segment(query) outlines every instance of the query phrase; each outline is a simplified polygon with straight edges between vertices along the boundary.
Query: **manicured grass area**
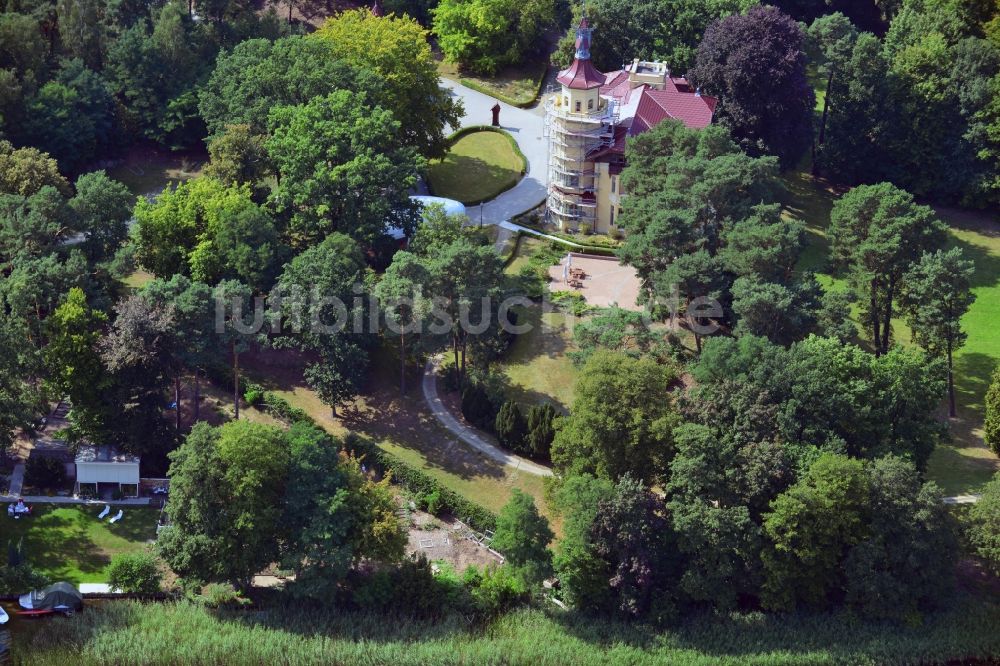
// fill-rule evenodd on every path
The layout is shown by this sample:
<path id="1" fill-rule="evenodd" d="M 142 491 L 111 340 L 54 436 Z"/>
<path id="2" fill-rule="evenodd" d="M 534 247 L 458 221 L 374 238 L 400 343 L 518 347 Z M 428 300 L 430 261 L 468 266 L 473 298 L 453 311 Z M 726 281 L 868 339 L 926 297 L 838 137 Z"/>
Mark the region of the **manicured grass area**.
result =
<path id="1" fill-rule="evenodd" d="M 511 397 L 523 405 L 528 406 L 542 402 L 552 402 L 561 409 L 568 410 L 572 404 L 578 371 L 566 352 L 576 349 L 572 333 L 574 317 L 559 310 L 542 312 L 540 305 L 518 310 L 519 322 L 531 324 L 531 331 L 518 336 L 502 362 L 503 371 L 510 381 Z"/>
<path id="2" fill-rule="evenodd" d="M 502 133 L 490 131 L 478 131 L 465 134 L 458 138 L 443 159 L 431 163 L 428 169 L 428 178 L 431 189 L 435 195 L 454 199 L 470 204 L 486 201 L 517 184 L 525 170 L 525 161 L 518 153 L 509 137 Z"/>
<path id="3" fill-rule="evenodd" d="M 132 290 L 138 290 L 140 289 L 150 282 L 155 279 L 155 275 L 142 270 L 136 270 L 126 278 L 123 281 L 126 286 L 127 287 Z"/>
<path id="4" fill-rule="evenodd" d="M 23 539 L 25 558 L 38 571 L 54 581 L 63 580 L 74 583 L 95 582 L 106 582 L 105 570 L 114 554 L 141 551 L 155 538 L 159 509 L 140 506 L 123 506 L 124 517 L 114 525 L 96 518 L 104 506 L 43 504 L 33 504 L 33 516 L 15 521 L 3 514 L 0 535 L 5 547 L 9 539 L 15 543 Z"/>
<path id="5" fill-rule="evenodd" d="M 983 401 L 990 377 L 1000 358 L 1000 336 L 996 332 L 996 324 L 1000 319 L 1000 227 L 994 213 L 938 208 L 937 213 L 950 227 L 949 245 L 962 247 L 967 257 L 974 261 L 973 291 L 978 298 L 961 323 L 968 336 L 967 344 L 956 353 L 955 364 L 958 417 L 949 421 L 953 442 L 939 447 L 930 459 L 928 475 L 950 494 L 975 492 L 1000 469 L 1000 461 L 984 446 L 982 428 L 984 416 Z M 846 289 L 848 285 L 844 279 L 831 273 L 827 260 L 829 249 L 827 234 L 831 207 L 838 194 L 818 184 L 804 173 L 793 173 L 786 176 L 785 214 L 803 222 L 807 230 L 807 246 L 798 268 L 816 272 L 819 280 L 828 289 Z M 894 319 L 893 326 L 895 340 L 904 345 L 911 344 L 909 331 L 902 319 Z M 867 331 L 859 325 L 859 344 L 868 345 Z"/>
<path id="6" fill-rule="evenodd" d="M 547 63 L 543 60 L 503 69 L 492 77 L 482 76 L 463 71 L 457 65 L 448 63 L 443 60 L 438 60 L 438 71 L 441 76 L 454 80 L 473 89 L 501 100 L 511 105 L 525 107 L 535 103 L 547 70 Z"/>
<path id="7" fill-rule="evenodd" d="M 109 170 L 108 176 L 125 184 L 135 195 L 145 195 L 161 191 L 168 184 L 174 184 L 199 176 L 209 157 L 203 153 L 173 153 L 150 149 L 135 149 L 125 159 L 123 163 Z"/>
<path id="8" fill-rule="evenodd" d="M 505 272 L 509 275 L 517 275 L 523 267 L 528 264 L 532 256 L 543 249 L 547 246 L 547 242 L 532 236 L 523 234 L 518 238 L 513 257 L 505 268 Z"/>
<path id="9" fill-rule="evenodd" d="M 678 625 L 659 630 L 643 624 L 613 621 L 552 609 L 514 611 L 484 625 L 469 625 L 467 618 L 451 615 L 431 621 L 410 619 L 403 610 L 394 617 L 296 605 L 240 612 L 214 611 L 185 602 L 150 604 L 128 601 L 93 603 L 76 617 L 47 619 L 42 630 L 33 631 L 25 620 L 12 632 L 18 664 L 218 664 L 241 663 L 268 664 L 472 664 L 494 666 L 503 664 L 643 666 L 647 665 L 708 666 L 760 665 L 993 663 L 1000 654 L 1000 609 L 997 604 L 962 595 L 954 607 L 913 625 L 897 625 L 865 621 L 846 612 L 807 614 L 695 614 L 679 619 Z"/>

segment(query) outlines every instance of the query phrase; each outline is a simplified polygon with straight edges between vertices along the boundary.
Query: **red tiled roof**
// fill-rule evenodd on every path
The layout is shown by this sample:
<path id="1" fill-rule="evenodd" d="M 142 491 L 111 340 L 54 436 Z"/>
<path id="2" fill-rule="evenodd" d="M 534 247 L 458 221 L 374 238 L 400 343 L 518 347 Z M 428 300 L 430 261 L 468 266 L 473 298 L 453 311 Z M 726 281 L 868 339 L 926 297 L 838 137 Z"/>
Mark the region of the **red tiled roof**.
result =
<path id="1" fill-rule="evenodd" d="M 701 129 L 708 126 L 711 122 L 717 102 L 716 98 L 677 90 L 676 83 L 674 89 L 657 90 L 649 89 L 643 90 L 629 134 L 633 136 L 646 131 L 668 118 L 680 120 L 688 127 L 694 129 Z"/>
<path id="2" fill-rule="evenodd" d="M 628 80 L 628 72 L 624 70 L 620 70 L 613 72 L 605 73 L 605 81 L 600 90 L 600 95 L 612 97 L 616 99 L 620 99 L 626 95 L 630 88 Z"/>
<path id="3" fill-rule="evenodd" d="M 575 58 L 570 67 L 560 72 L 557 78 L 558 83 L 572 89 L 589 89 L 597 87 L 605 83 L 605 75 L 595 68 L 590 59 L 583 59 Z"/>

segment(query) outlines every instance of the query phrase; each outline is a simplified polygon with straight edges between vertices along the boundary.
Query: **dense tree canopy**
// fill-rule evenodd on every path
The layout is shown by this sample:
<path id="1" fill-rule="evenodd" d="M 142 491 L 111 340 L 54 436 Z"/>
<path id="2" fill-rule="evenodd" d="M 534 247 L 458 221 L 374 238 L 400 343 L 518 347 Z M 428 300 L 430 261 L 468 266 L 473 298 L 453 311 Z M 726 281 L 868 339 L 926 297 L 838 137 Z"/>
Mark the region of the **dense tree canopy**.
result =
<path id="1" fill-rule="evenodd" d="M 140 199 L 135 209 L 135 230 L 136 258 L 139 264 L 156 275 L 169 276 L 176 274 L 188 275 L 197 280 L 213 284 L 222 279 L 239 279 L 259 289 L 267 289 L 272 283 L 285 251 L 278 238 L 273 219 L 266 210 L 254 203 L 249 185 L 227 185 L 211 178 L 199 178 L 167 189 L 153 201 Z"/>
<path id="2" fill-rule="evenodd" d="M 428 34 L 416 21 L 404 16 L 376 17 L 366 9 L 345 12 L 327 20 L 316 34 L 316 39 L 329 45 L 333 56 L 364 72 L 371 72 L 377 78 L 369 98 L 373 103 L 390 111 L 399 124 L 402 142 L 429 158 L 443 156 L 448 147 L 446 129 L 457 127 L 462 115 L 461 101 L 455 99 L 440 86 L 435 62 L 427 40 Z M 521 39 L 532 40 L 530 24 L 521 25 L 529 33 Z"/>
<path id="3" fill-rule="evenodd" d="M 588 473 L 617 482 L 626 474 L 631 474 L 633 478 L 651 483 L 661 480 L 673 453 L 672 429 L 678 419 L 669 389 L 674 376 L 671 370 L 648 359 L 634 359 L 622 353 L 595 351 L 581 370 L 570 415 L 560 420 L 552 447 L 552 456 L 555 467 L 564 473 Z"/>
<path id="4" fill-rule="evenodd" d="M 635 59 L 665 61 L 674 73 L 683 75 L 694 63 L 696 50 L 708 25 L 718 19 L 743 12 L 757 4 L 757 0 L 658 0 L 651 2 L 629 2 L 622 0 L 600 0 L 586 4 L 587 21 L 595 31 L 595 37 L 591 46 L 591 58 L 600 71 L 613 71 Z M 569 66 L 573 58 L 576 20 L 559 44 L 555 58 L 561 67 Z"/>
<path id="5" fill-rule="evenodd" d="M 274 108 L 271 117 L 273 132 L 266 145 L 280 179 L 273 196 L 274 205 L 289 221 L 289 234 L 294 245 L 300 247 L 317 242 L 336 230 L 366 245 L 370 244 L 393 225 L 411 232 L 416 222 L 416 208 L 407 196 L 425 162 L 414 149 L 401 146 L 400 125 L 386 109 L 368 106 L 362 94 L 341 90 L 327 96 L 315 98 L 302 106 Z"/>
<path id="6" fill-rule="evenodd" d="M 433 11 L 433 29 L 442 50 L 448 60 L 484 74 L 494 74 L 503 66 L 520 64 L 526 56 L 539 51 L 545 32 L 553 26 L 556 18 L 556 6 L 553 0 L 530 0 L 523 2 L 508 0 L 441 0 Z"/>
<path id="7" fill-rule="evenodd" d="M 875 457 L 891 453 L 908 458 L 922 470 L 943 431 L 933 412 L 946 392 L 945 370 L 941 362 L 928 360 L 922 353 L 895 348 L 879 357 L 833 339 L 810 337 L 786 349 L 750 335 L 734 340 L 717 337 L 709 340 L 699 361 L 691 369 L 699 384 L 686 411 L 691 418 L 740 443 L 779 441 L 791 446 L 809 445 L 862 457 Z"/>
<path id="8" fill-rule="evenodd" d="M 226 126 L 236 124 L 247 125 L 252 135 L 266 135 L 270 110 L 274 107 L 299 105 L 341 89 L 377 94 L 378 87 L 372 72 L 355 67 L 338 58 L 329 40 L 301 37 L 289 37 L 272 42 L 266 39 L 252 39 L 240 43 L 231 50 L 220 54 L 213 71 L 199 94 L 199 111 L 211 136 L 218 137 L 226 132 Z"/>

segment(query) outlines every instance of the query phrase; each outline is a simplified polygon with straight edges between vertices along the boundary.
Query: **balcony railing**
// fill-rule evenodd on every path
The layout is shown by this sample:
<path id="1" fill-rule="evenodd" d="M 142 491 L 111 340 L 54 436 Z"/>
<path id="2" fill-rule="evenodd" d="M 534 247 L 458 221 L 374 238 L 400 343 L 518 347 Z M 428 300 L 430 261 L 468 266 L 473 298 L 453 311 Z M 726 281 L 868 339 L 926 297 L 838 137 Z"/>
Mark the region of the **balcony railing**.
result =
<path id="1" fill-rule="evenodd" d="M 552 97 L 546 103 L 546 112 L 554 116 L 567 120 L 579 122 L 593 123 L 612 122 L 614 115 L 614 104 L 606 101 L 603 105 L 596 109 L 589 110 L 573 111 L 563 106 L 559 97 Z"/>

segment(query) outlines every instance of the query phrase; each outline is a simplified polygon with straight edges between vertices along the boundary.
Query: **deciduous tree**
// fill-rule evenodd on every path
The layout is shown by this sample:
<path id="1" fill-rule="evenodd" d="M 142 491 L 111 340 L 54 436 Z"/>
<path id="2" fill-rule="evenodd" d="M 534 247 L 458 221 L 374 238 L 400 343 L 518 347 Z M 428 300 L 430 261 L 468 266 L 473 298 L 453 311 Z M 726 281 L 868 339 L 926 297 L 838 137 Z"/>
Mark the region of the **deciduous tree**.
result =
<path id="1" fill-rule="evenodd" d="M 672 428 L 676 425 L 677 417 L 669 386 L 674 377 L 669 369 L 648 359 L 634 359 L 620 353 L 596 351 L 581 371 L 576 388 L 576 395 L 569 415 L 560 420 L 552 447 L 553 464 L 564 474 L 585 472 L 616 481 L 629 472 L 634 479 L 652 483 L 662 480 L 673 453 Z M 608 396 L 616 396 L 616 400 L 608 400 Z"/>
<path id="2" fill-rule="evenodd" d="M 507 565 L 512 567 L 530 585 L 537 585 L 552 573 L 552 554 L 547 545 L 555 538 L 546 518 L 540 515 L 532 497 L 514 488 L 511 498 L 499 513 L 495 533 L 491 545 L 504 555 Z"/>
<path id="3" fill-rule="evenodd" d="M 347 234 L 362 244 L 369 245 L 390 227 L 397 226 L 411 233 L 416 223 L 416 208 L 407 196 L 424 162 L 415 150 L 401 145 L 400 125 L 386 109 L 367 106 L 365 96 L 342 89 L 325 97 L 318 97 L 301 106 L 275 108 L 271 117 L 273 132 L 267 143 L 267 149 L 278 170 L 279 184 L 271 199 L 278 210 L 289 219 L 289 232 L 295 245 L 301 247 L 313 244 L 335 231 Z"/>
<path id="4" fill-rule="evenodd" d="M 427 158 L 443 157 L 448 147 L 445 129 L 458 126 L 462 113 L 462 104 L 440 86 L 436 65 L 427 40 L 428 34 L 416 21 L 404 15 L 376 17 L 366 7 L 353 11 L 347 11 L 328 19 L 316 34 L 316 39 L 328 43 L 334 56 L 359 70 L 372 72 L 379 82 L 371 88 L 376 94 L 368 98 L 371 102 L 390 111 L 400 126 L 400 140 Z M 518 37 L 529 42 L 546 27 L 545 16 L 537 16 L 526 7 L 521 11 L 532 18 L 521 23 L 524 33 Z M 542 11 L 552 0 L 533 0 L 529 5 Z"/>
<path id="5" fill-rule="evenodd" d="M 716 115 L 720 123 L 730 128 L 736 141 L 747 151 L 755 155 L 769 154 L 778 156 L 785 168 L 792 167 L 810 143 L 812 135 L 812 113 L 815 97 L 806 77 L 803 32 L 796 22 L 775 7 L 753 7 L 744 14 L 726 17 L 709 26 L 698 49 L 694 67 L 689 74 L 692 82 L 708 94 L 718 95 L 720 102 Z"/>

